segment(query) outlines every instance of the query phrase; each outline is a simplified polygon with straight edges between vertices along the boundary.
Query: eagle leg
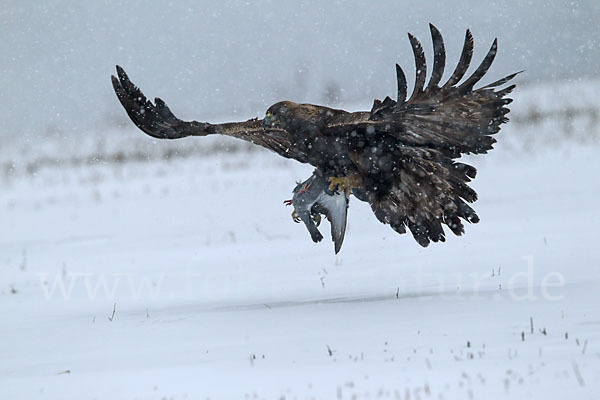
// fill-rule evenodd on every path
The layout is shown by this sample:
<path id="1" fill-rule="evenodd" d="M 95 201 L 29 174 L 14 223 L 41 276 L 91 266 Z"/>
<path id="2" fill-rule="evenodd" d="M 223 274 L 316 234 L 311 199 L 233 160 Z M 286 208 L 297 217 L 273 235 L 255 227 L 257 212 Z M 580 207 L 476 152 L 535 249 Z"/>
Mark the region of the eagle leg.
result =
<path id="1" fill-rule="evenodd" d="M 349 197 L 352 189 L 361 187 L 363 183 L 361 175 L 349 175 L 342 177 L 337 177 L 333 176 L 328 178 L 329 183 L 329 191 L 334 192 L 339 192 L 344 191 L 347 197 Z"/>

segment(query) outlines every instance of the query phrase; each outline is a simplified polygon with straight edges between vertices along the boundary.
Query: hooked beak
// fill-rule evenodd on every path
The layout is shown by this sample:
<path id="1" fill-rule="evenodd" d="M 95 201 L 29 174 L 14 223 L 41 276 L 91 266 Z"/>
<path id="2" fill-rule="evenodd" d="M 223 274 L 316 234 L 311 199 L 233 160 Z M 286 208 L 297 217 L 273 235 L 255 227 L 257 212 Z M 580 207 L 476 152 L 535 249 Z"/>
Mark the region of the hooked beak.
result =
<path id="1" fill-rule="evenodd" d="M 271 121 L 270 117 L 265 117 L 262 122 L 262 126 L 265 131 L 270 125 L 271 123 Z"/>
<path id="2" fill-rule="evenodd" d="M 272 123 L 271 117 L 271 113 L 267 113 L 265 117 L 262 122 L 262 126 L 264 130 L 265 130 L 271 126 L 271 121 Z"/>

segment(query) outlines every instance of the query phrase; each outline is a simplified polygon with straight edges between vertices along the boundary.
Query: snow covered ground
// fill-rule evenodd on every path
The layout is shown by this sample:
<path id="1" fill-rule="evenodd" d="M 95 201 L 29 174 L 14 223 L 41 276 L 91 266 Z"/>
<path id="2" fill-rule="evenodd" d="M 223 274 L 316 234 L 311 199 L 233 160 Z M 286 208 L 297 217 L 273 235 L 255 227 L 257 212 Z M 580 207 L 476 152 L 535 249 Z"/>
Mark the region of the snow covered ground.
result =
<path id="1" fill-rule="evenodd" d="M 0 392 L 3 398 L 90 399 L 190 399 L 203 398 L 332 399 L 373 398 L 430 399 L 476 398 L 595 399 L 600 398 L 600 248 L 597 243 L 600 193 L 596 85 L 567 85 L 525 90 L 516 93 L 511 122 L 498 136 L 499 144 L 491 154 L 473 159 L 480 172 L 473 185 L 481 197 L 475 206 L 482 222 L 467 227 L 466 235 L 423 249 L 408 235 L 399 235 L 377 222 L 367 205 L 352 199 L 345 244 L 337 257 L 330 242 L 313 243 L 303 225 L 295 225 L 282 201 L 288 198 L 296 180 L 308 177 L 312 168 L 263 151 L 245 151 L 234 142 L 208 138 L 175 142 L 154 142 L 133 128 L 104 134 L 102 143 L 89 138 L 48 140 L 43 143 L 3 143 L 0 183 Z M 551 95 L 561 103 L 538 102 Z M 133 141 L 122 150 L 110 150 L 127 141 Z M 230 153 L 219 151 L 221 146 L 233 146 Z"/>

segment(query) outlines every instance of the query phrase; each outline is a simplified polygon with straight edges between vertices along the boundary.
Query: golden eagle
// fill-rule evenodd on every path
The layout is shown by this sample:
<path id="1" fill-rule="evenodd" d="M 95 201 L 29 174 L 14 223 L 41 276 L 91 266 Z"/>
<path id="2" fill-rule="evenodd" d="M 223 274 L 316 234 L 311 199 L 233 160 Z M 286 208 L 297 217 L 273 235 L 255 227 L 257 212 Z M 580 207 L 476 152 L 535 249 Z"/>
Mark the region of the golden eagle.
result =
<path id="1" fill-rule="evenodd" d="M 462 155 L 487 153 L 495 142 L 493 136 L 507 120 L 508 105 L 512 100 L 506 97 L 516 85 L 500 88 L 518 74 L 512 74 L 480 88 L 474 88 L 491 66 L 497 51 L 497 39 L 473 74 L 460 83 L 469 67 L 473 52 L 473 37 L 467 29 L 460 61 L 452 74 L 444 84 L 440 84 L 445 65 L 445 51 L 443 39 L 437 28 L 430 24 L 434 54 L 431 78 L 426 83 L 427 67 L 422 44 L 408 33 L 416 64 L 415 86 L 407 99 L 407 83 L 403 70 L 396 64 L 398 89 L 396 101 L 387 96 L 383 101 L 375 100 L 370 111 L 352 112 L 316 105 L 282 101 L 271 106 L 262 120 L 216 124 L 178 119 L 161 99 L 157 98 L 153 103 L 131 82 L 123 69 L 117 65 L 117 77 L 112 76 L 112 84 L 119 100 L 134 124 L 151 137 L 166 139 L 220 134 L 242 139 L 269 149 L 284 157 L 313 165 L 320 174 L 328 178 L 330 191 L 353 196 L 369 203 L 378 221 L 390 225 L 397 233 L 405 233 L 407 226 L 420 246 L 426 246 L 431 242 L 445 241 L 444 223 L 457 236 L 465 232 L 462 220 L 477 224 L 479 217 L 469 205 L 477 199 L 477 193 L 467 185 L 476 175 L 476 168 L 454 160 Z"/>

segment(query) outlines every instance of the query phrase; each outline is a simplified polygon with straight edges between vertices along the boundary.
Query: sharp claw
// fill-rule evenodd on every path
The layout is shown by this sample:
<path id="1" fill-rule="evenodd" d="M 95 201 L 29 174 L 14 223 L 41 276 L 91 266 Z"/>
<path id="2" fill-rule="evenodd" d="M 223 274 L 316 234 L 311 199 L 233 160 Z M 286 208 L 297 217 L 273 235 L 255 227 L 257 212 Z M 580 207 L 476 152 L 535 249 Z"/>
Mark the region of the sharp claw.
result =
<path id="1" fill-rule="evenodd" d="M 337 190 L 337 187 L 339 183 L 339 178 L 332 176 L 333 177 L 329 177 L 328 180 L 330 182 L 329 187 L 329 191 L 334 192 Z"/>
<path id="2" fill-rule="evenodd" d="M 349 197 L 352 189 L 351 185 L 351 181 L 349 177 L 342 177 L 338 178 L 338 177 L 333 176 L 328 178 L 329 183 L 329 191 L 334 192 L 340 193 L 343 191 L 346 195 L 346 197 Z"/>

